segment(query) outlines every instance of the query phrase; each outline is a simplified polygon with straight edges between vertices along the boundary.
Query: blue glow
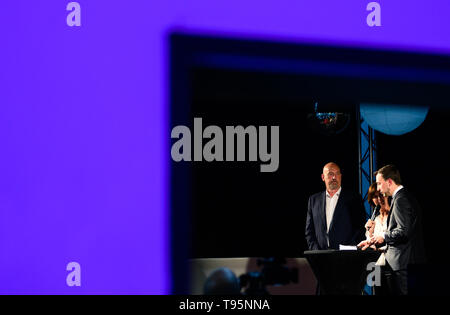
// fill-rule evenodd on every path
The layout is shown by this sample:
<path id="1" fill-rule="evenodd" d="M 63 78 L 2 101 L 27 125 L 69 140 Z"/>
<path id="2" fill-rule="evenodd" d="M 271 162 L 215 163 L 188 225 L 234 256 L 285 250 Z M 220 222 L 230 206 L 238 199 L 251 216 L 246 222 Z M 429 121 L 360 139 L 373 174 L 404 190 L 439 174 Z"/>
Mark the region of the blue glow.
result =
<path id="1" fill-rule="evenodd" d="M 386 104 L 361 104 L 360 107 L 361 114 L 365 121 L 374 129 L 385 134 L 392 135 L 402 135 L 412 131 L 421 125 L 425 119 L 428 113 L 429 107 L 423 106 L 410 106 Z"/>

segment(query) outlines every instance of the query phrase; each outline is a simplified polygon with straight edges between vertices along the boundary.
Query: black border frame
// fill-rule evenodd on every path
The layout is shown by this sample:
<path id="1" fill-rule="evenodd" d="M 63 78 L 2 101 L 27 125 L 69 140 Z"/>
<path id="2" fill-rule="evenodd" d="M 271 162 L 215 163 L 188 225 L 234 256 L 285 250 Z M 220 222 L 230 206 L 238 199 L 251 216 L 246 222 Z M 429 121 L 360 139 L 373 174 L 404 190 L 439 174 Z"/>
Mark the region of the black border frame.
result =
<path id="1" fill-rule="evenodd" d="M 192 125 L 190 104 L 191 72 L 195 67 L 203 67 L 284 73 L 313 74 L 325 74 L 338 77 L 343 76 L 352 76 L 385 80 L 396 80 L 432 84 L 437 97 L 443 99 L 449 98 L 448 93 L 450 85 L 450 56 L 430 54 L 331 46 L 235 39 L 174 33 L 169 38 L 170 63 L 169 67 L 170 79 L 169 87 L 170 107 L 170 129 L 177 125 Z M 189 278 L 188 261 L 191 241 L 190 206 L 192 201 L 191 192 L 191 166 L 187 163 L 177 163 L 171 160 L 170 165 L 170 211 L 171 247 L 170 254 L 173 294 L 189 294 Z"/>

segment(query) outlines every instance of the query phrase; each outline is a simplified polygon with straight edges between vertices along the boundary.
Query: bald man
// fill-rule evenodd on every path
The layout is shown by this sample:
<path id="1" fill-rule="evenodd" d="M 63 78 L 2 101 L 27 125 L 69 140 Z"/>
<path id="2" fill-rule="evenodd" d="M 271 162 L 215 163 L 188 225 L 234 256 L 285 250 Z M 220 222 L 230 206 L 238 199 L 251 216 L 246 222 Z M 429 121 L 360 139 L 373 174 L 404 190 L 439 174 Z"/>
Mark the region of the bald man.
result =
<path id="1" fill-rule="evenodd" d="M 366 220 L 366 216 L 363 203 L 360 195 L 351 191 L 341 187 L 342 180 L 342 176 L 340 168 L 336 163 L 332 162 L 325 164 L 321 177 L 325 185 L 326 190 L 313 195 L 309 198 L 305 234 L 309 250 L 339 249 L 339 245 L 357 245 L 360 240 L 364 238 L 364 225 Z"/>

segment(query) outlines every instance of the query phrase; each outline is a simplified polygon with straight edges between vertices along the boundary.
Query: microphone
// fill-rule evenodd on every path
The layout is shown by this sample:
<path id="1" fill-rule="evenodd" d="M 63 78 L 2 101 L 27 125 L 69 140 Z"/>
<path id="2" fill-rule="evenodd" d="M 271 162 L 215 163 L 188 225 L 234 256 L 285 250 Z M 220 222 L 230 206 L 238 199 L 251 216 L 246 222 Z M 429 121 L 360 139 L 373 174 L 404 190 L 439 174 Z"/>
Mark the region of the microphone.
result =
<path id="1" fill-rule="evenodd" d="M 381 208 L 381 205 L 377 205 L 374 209 L 372 213 L 372 215 L 370 219 L 370 220 L 374 221 L 377 215 L 378 215 Z"/>

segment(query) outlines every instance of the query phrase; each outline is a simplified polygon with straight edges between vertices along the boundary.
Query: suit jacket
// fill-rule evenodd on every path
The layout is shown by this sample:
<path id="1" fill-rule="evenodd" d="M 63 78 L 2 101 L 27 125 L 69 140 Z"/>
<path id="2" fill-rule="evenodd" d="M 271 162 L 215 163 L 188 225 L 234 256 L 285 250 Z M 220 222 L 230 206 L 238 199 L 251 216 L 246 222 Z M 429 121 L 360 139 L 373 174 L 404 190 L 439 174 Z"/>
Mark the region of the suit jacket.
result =
<path id="1" fill-rule="evenodd" d="M 338 249 L 340 244 L 347 245 L 357 245 L 364 237 L 364 225 L 366 221 L 366 215 L 362 200 L 360 195 L 348 190 L 342 188 L 333 216 L 328 233 L 329 241 L 329 248 L 327 242 L 326 209 L 326 192 L 324 191 L 313 195 L 309 198 L 305 232 L 306 239 L 310 250 L 328 249 L 326 248 Z"/>
<path id="2" fill-rule="evenodd" d="M 392 201 L 388 227 L 385 237 L 385 241 L 387 245 L 386 260 L 394 271 L 407 269 L 408 264 L 425 263 L 425 253 L 423 239 L 422 222 L 422 214 L 420 206 L 412 194 L 403 187 L 395 195 Z"/>

